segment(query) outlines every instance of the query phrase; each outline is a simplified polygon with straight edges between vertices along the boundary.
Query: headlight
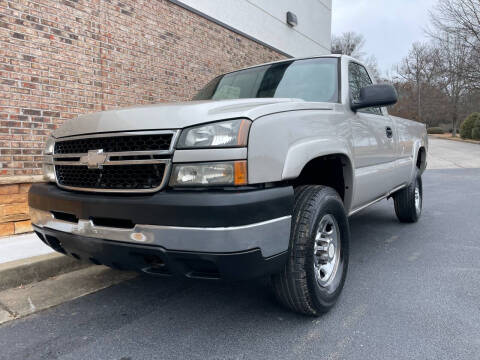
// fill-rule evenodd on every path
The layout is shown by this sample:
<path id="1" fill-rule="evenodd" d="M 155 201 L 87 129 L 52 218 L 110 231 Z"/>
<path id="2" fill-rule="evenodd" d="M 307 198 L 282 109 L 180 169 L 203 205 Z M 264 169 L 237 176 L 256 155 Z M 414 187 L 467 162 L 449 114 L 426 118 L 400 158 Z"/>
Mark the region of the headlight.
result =
<path id="1" fill-rule="evenodd" d="M 177 146 L 178 149 L 193 148 L 218 147 L 242 147 L 247 146 L 248 134 L 251 123 L 251 121 L 246 119 L 237 119 L 235 120 L 223 121 L 190 128 L 183 130 L 179 139 Z"/>
<path id="2" fill-rule="evenodd" d="M 230 186 L 247 185 L 247 163 L 244 159 L 242 161 L 220 162 L 205 163 L 185 164 L 175 164 L 172 173 L 170 180 L 170 186 Z"/>
<path id="3" fill-rule="evenodd" d="M 52 157 L 54 150 L 55 141 L 53 137 L 49 137 L 46 142 L 44 152 L 43 175 L 44 179 L 49 182 L 55 182 L 56 180 L 54 167 L 53 162 L 53 157 Z"/>

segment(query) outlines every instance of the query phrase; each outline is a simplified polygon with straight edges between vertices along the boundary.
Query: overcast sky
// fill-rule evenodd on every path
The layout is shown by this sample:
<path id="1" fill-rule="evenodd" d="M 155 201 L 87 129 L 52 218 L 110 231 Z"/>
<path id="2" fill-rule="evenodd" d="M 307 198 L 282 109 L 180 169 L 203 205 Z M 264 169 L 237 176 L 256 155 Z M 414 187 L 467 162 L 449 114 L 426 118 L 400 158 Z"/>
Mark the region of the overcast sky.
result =
<path id="1" fill-rule="evenodd" d="M 363 34 L 366 40 L 366 44 L 364 49 L 366 53 L 376 55 L 381 72 L 389 70 L 407 55 L 413 42 L 425 40 L 424 28 L 429 22 L 428 10 L 432 9 L 438 0 L 333 0 L 332 34 L 338 34 L 349 31 L 353 31 Z"/>

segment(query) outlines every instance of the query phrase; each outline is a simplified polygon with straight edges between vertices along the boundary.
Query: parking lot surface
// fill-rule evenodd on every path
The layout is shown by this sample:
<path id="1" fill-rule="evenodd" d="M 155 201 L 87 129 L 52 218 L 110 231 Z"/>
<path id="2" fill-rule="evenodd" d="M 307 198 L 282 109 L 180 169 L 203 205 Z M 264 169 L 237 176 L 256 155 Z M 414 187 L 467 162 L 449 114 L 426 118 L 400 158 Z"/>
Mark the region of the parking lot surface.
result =
<path id="1" fill-rule="evenodd" d="M 278 305 L 272 295 L 267 279 L 241 283 L 221 283 L 140 277 L 0 327 L 0 359 L 123 359 L 312 359 L 478 359 L 480 352 L 480 169 L 428 170 L 424 176 L 425 205 L 422 220 L 416 224 L 399 224 L 395 218 L 392 201 L 385 201 L 351 218 L 352 239 L 350 268 L 344 292 L 337 306 L 328 314 L 319 318 L 309 318 L 292 313 Z"/>

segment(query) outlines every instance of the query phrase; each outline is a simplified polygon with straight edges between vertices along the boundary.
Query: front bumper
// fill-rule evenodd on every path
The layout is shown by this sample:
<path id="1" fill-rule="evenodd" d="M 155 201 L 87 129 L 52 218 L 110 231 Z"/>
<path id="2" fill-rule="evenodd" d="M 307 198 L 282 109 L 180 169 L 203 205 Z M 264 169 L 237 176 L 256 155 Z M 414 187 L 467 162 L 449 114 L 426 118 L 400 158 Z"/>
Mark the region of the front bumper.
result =
<path id="1" fill-rule="evenodd" d="M 63 190 L 51 184 L 32 185 L 29 195 L 32 222 L 37 233 L 43 241 L 56 250 L 78 258 L 119 268 L 140 270 L 149 273 L 173 274 L 178 273 L 191 277 L 239 279 L 280 271 L 284 264 L 289 244 L 293 190 L 289 187 L 243 191 L 166 191 L 150 195 L 126 196 L 76 193 Z M 114 224 L 133 224 L 127 227 L 118 227 Z"/>
<path id="2" fill-rule="evenodd" d="M 34 226 L 35 231 L 42 241 L 57 251 L 74 257 L 79 260 L 91 262 L 98 265 L 102 264 L 121 270 L 133 270 L 156 276 L 182 275 L 191 278 L 207 279 L 238 280 L 248 279 L 279 272 L 286 263 L 288 253 L 284 252 L 268 258 L 264 258 L 259 249 L 230 253 L 222 253 L 192 252 L 167 250 L 161 247 L 111 241 L 95 238 L 90 238 Z"/>

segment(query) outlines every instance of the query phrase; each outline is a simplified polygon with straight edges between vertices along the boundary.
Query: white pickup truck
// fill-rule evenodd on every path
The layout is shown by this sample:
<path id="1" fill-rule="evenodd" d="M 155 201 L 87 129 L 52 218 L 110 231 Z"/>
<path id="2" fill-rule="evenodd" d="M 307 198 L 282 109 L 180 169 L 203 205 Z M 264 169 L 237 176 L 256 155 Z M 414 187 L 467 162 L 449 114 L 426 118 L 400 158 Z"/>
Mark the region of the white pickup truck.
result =
<path id="1" fill-rule="evenodd" d="M 206 85 L 191 102 L 141 106 L 89 114 L 67 122 L 53 133 L 46 146 L 44 172 L 47 183 L 32 186 L 29 195 L 32 223 L 40 239 L 57 251 L 81 260 L 122 269 L 134 269 L 153 275 L 182 275 L 192 278 L 233 280 L 271 275 L 274 291 L 283 304 L 300 313 L 318 315 L 329 310 L 338 299 L 347 273 L 350 235 L 348 217 L 380 200 L 393 196 L 397 218 L 402 222 L 417 222 L 422 210 L 422 174 L 426 166 L 427 138 L 425 125 L 388 115 L 386 107 L 397 102 L 397 93 L 391 85 L 374 85 L 365 67 L 354 58 L 334 55 L 288 60 L 256 66 L 219 76 Z"/>

